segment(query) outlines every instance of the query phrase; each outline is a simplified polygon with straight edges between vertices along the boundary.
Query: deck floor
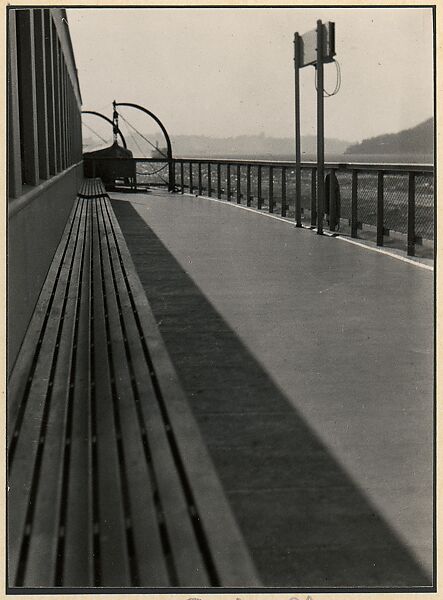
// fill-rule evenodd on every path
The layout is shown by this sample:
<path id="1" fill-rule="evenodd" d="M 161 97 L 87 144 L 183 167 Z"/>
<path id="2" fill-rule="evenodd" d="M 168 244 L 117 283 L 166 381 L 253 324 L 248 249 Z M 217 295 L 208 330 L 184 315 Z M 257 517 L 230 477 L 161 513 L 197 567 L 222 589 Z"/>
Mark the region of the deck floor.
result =
<path id="1" fill-rule="evenodd" d="M 165 193 L 135 194 L 112 194 L 113 206 L 159 326 L 262 579 L 268 586 L 430 586 L 432 567 L 433 350 L 433 271 L 332 238 L 217 201 Z"/>

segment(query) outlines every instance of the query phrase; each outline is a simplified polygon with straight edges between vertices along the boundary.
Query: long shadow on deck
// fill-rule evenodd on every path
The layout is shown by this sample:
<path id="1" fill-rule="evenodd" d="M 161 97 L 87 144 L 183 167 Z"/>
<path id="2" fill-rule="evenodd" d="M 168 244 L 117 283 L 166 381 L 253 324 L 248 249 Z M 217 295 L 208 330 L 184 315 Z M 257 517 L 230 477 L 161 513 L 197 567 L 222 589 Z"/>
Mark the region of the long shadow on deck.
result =
<path id="1" fill-rule="evenodd" d="M 183 385 L 235 514 L 265 586 L 292 587 L 370 587 L 431 586 L 432 582 L 381 516 L 375 510 L 293 407 L 164 245 L 128 202 L 113 201 L 113 205 L 138 272 L 169 352 Z"/>

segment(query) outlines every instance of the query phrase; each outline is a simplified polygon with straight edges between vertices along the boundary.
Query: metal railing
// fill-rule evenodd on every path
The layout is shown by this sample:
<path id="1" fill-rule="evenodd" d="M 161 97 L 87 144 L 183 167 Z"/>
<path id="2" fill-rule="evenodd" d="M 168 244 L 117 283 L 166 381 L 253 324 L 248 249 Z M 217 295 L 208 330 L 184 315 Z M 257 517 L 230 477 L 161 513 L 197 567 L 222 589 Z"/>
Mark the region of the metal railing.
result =
<path id="1" fill-rule="evenodd" d="M 427 242 L 431 253 L 434 239 L 434 168 L 428 165 L 400 164 L 325 163 L 325 175 L 334 171 L 339 184 L 340 198 L 338 219 L 341 233 L 348 234 L 353 238 L 364 237 L 371 239 L 379 246 L 395 243 L 406 250 L 409 256 L 415 256 L 417 246 Z M 301 163 L 301 195 L 296 199 L 295 186 L 295 163 L 287 161 L 242 160 L 198 158 L 175 158 L 175 180 L 178 191 L 222 199 L 295 219 L 296 225 L 315 228 L 317 224 L 317 210 L 316 163 Z M 335 205 L 331 197 L 331 206 Z"/>
<path id="2" fill-rule="evenodd" d="M 338 221 L 340 233 L 372 240 L 379 246 L 396 245 L 406 250 L 409 256 L 415 256 L 418 246 L 425 246 L 432 257 L 434 234 L 434 169 L 431 165 L 403 164 L 325 163 L 325 175 L 334 172 L 338 180 L 340 197 Z M 296 196 L 295 163 L 290 161 L 247 160 L 196 158 L 173 158 L 174 190 L 207 196 L 234 202 L 294 219 L 297 226 L 317 227 L 317 163 L 302 162 L 300 196 Z M 152 186 L 166 186 L 171 189 L 170 175 L 171 167 L 167 160 L 160 158 L 123 158 L 135 163 L 135 178 L 132 188 L 136 189 Z M 105 163 L 109 160 L 119 163 L 119 159 L 101 159 Z M 331 195 L 331 207 L 336 206 Z"/>

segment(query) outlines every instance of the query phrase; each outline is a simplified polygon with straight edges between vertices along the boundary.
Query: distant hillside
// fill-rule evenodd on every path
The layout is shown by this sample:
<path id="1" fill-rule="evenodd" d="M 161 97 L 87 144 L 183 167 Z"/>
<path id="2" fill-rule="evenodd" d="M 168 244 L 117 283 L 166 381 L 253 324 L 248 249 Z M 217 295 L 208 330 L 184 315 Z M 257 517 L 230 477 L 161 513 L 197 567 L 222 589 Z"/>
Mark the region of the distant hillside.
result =
<path id="1" fill-rule="evenodd" d="M 173 153 L 178 156 L 203 157 L 269 157 L 290 156 L 294 155 L 294 139 L 270 137 L 262 135 L 248 135 L 225 138 L 216 138 L 204 136 L 172 135 Z M 325 146 L 326 152 L 340 154 L 349 146 L 349 142 L 335 139 L 325 139 Z M 316 136 L 303 136 L 301 143 L 303 154 L 311 154 L 316 152 Z"/>
<path id="2" fill-rule="evenodd" d="M 361 143 L 355 144 L 350 146 L 346 149 L 345 154 L 394 154 L 429 155 L 433 153 L 434 123 L 433 117 L 412 128 L 403 130 L 394 134 L 386 134 L 363 140 Z"/>

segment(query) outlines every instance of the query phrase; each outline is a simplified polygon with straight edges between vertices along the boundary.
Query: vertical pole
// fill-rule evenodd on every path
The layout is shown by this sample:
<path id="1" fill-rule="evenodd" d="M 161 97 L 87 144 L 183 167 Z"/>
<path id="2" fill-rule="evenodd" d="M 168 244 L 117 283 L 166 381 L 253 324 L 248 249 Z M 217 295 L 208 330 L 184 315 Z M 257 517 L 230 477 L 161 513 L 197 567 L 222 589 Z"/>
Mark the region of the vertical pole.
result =
<path id="1" fill-rule="evenodd" d="M 63 62 L 63 78 L 64 86 L 63 84 L 64 104 L 64 112 L 65 134 L 66 162 L 66 169 L 70 164 L 70 135 L 68 115 L 68 78 L 66 64 L 65 59 Z"/>
<path id="2" fill-rule="evenodd" d="M 286 199 L 286 168 L 282 166 L 281 183 L 281 215 L 282 217 L 286 216 L 287 205 L 286 204 L 287 200 Z"/>
<path id="3" fill-rule="evenodd" d="M 193 176 L 192 167 L 192 163 L 190 160 L 189 165 L 189 193 L 192 194 L 193 192 Z"/>
<path id="4" fill-rule="evenodd" d="M 66 122 L 65 89 L 64 61 L 64 57 L 62 49 L 61 44 L 59 44 L 60 60 L 59 66 L 60 74 L 60 96 L 61 118 L 61 126 L 63 157 L 63 171 L 67 168 L 68 163 L 67 148 L 67 127 Z"/>
<path id="5" fill-rule="evenodd" d="M 211 164 L 212 163 L 208 162 L 207 167 L 207 172 L 208 188 L 207 193 L 208 197 L 211 197 L 212 193 L 212 187 L 211 168 Z"/>
<path id="6" fill-rule="evenodd" d="M 321 235 L 323 231 L 324 201 L 324 108 L 324 94 L 323 96 L 324 84 L 323 57 L 323 29 L 322 20 L 317 20 L 317 61 L 316 65 L 317 73 L 317 204 L 318 208 L 317 213 L 317 233 Z"/>
<path id="7" fill-rule="evenodd" d="M 247 165 L 246 180 L 246 204 L 249 208 L 251 205 L 251 165 L 249 164 Z"/>
<path id="8" fill-rule="evenodd" d="M 351 208 L 351 237 L 357 238 L 358 220 L 358 171 L 353 169 L 352 174 L 352 185 Z"/>
<path id="9" fill-rule="evenodd" d="M 59 60 L 58 45 L 58 39 L 54 23 L 52 21 L 52 38 L 53 62 L 52 60 L 53 72 L 54 102 L 55 126 L 55 134 L 56 142 L 55 157 L 56 171 L 58 174 L 62 169 L 62 163 L 61 159 L 62 153 L 60 129 L 61 131 L 60 118 L 60 97 L 59 74 L 58 64 Z"/>
<path id="10" fill-rule="evenodd" d="M 262 166 L 258 164 L 257 171 L 257 180 L 258 178 L 257 185 L 257 193 L 258 197 L 257 202 L 257 208 L 260 209 L 262 208 Z"/>
<path id="11" fill-rule="evenodd" d="M 198 195 L 201 196 L 202 194 L 202 166 L 201 162 L 198 162 Z"/>
<path id="12" fill-rule="evenodd" d="M 408 190 L 408 222 L 407 245 L 407 254 L 410 256 L 415 256 L 415 173 L 411 172 L 409 173 Z"/>
<path id="13" fill-rule="evenodd" d="M 39 168 L 38 145 L 36 84 L 34 34 L 34 12 L 31 8 L 23 10 L 17 10 L 16 15 L 19 48 L 18 57 L 18 79 L 21 146 L 21 155 L 22 181 L 31 185 L 37 185 L 39 181 Z"/>
<path id="14" fill-rule="evenodd" d="M 62 129 L 63 151 L 63 168 L 66 169 L 68 165 L 68 158 L 67 135 L 66 110 L 66 90 L 65 67 L 65 60 L 61 44 L 60 45 L 60 68 L 61 102 L 61 115 Z"/>
<path id="15" fill-rule="evenodd" d="M 7 13 L 8 23 L 8 80 L 9 84 L 8 89 L 8 98 L 9 102 L 8 111 L 7 129 L 8 145 L 8 194 L 12 199 L 20 196 L 22 192 L 22 170 L 20 144 L 21 136 L 20 129 L 19 106 L 18 72 L 17 63 L 18 58 L 17 51 L 16 10 L 17 9 L 9 9 Z"/>
<path id="16" fill-rule="evenodd" d="M 384 186 L 383 171 L 378 171 L 377 199 L 377 246 L 383 246 L 384 220 Z"/>
<path id="17" fill-rule="evenodd" d="M 36 97 L 37 119 L 38 141 L 39 175 L 40 179 L 49 179 L 48 140 L 48 117 L 46 93 L 46 55 L 44 11 L 40 9 L 34 12 L 35 59 L 36 67 L 36 71 L 39 75 L 36 78 Z"/>
<path id="18" fill-rule="evenodd" d="M 226 197 L 227 201 L 231 202 L 231 178 L 230 165 L 231 164 L 227 163 L 226 168 Z"/>
<path id="19" fill-rule="evenodd" d="M 182 160 L 180 162 L 180 170 L 181 188 L 181 193 L 184 194 L 184 164 Z"/>
<path id="20" fill-rule="evenodd" d="M 300 82 L 299 78 L 300 66 L 300 37 L 297 31 L 294 35 L 294 62 L 295 84 L 295 154 L 296 158 L 295 179 L 295 215 L 296 227 L 302 227 L 301 218 L 301 152 L 300 129 Z"/>
<path id="21" fill-rule="evenodd" d="M 317 224 L 317 183 L 316 179 L 317 171 L 315 167 L 311 171 L 311 227 L 315 227 Z"/>
<path id="22" fill-rule="evenodd" d="M 168 191 L 173 192 L 177 191 L 176 190 L 175 177 L 175 162 L 172 156 L 168 156 Z"/>
<path id="23" fill-rule="evenodd" d="M 274 202 L 273 195 L 273 168 L 271 165 L 269 168 L 269 188 L 268 195 L 269 209 L 269 213 L 273 213 Z"/>
<path id="24" fill-rule="evenodd" d="M 72 165 L 71 142 L 71 129 L 70 125 L 69 102 L 69 87 L 70 81 L 66 65 L 65 66 L 65 79 L 66 83 L 65 88 L 66 116 L 67 136 L 67 146 L 68 166 Z"/>
<path id="25" fill-rule="evenodd" d="M 221 199 L 221 164 L 219 163 L 217 163 L 217 198 L 220 199 Z"/>
<path id="26" fill-rule="evenodd" d="M 237 175 L 236 180 L 237 178 L 236 188 L 236 192 L 237 204 L 241 204 L 241 168 L 240 164 L 237 164 Z"/>

